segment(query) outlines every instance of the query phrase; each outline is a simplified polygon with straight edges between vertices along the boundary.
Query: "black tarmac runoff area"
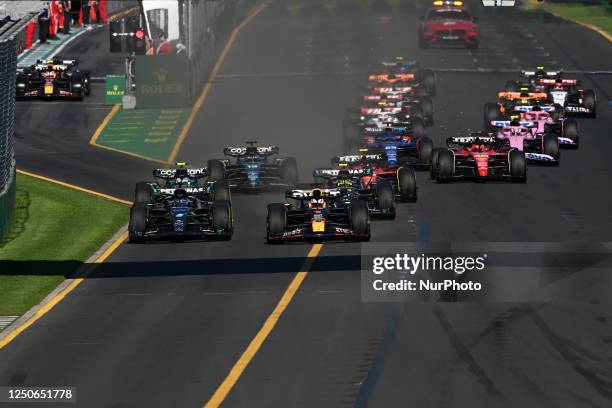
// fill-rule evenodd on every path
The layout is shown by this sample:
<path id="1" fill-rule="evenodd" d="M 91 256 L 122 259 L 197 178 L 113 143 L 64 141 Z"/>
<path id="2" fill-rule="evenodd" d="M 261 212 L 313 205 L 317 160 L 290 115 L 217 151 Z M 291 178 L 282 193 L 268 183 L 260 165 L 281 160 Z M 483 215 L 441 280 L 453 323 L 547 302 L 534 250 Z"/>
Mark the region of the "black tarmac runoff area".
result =
<path id="1" fill-rule="evenodd" d="M 354 105 L 369 72 L 379 71 L 381 61 L 400 55 L 437 71 L 434 123 L 427 131 L 437 147 L 447 138 L 481 128 L 484 102 L 492 102 L 507 80 L 518 74 L 497 71 L 543 66 L 581 72 L 575 76 L 598 94 L 598 118 L 579 120 L 581 143 L 579 150 L 562 150 L 560 167 L 529 167 L 527 183 L 472 183 L 436 184 L 426 172 L 418 172 L 419 202 L 399 204 L 396 220 L 372 222 L 372 242 L 436 243 L 465 242 L 575 243 L 612 241 L 611 189 L 612 113 L 612 76 L 589 73 L 612 69 L 612 45 L 600 35 L 574 23 L 554 18 L 543 24 L 532 14 L 514 9 L 484 10 L 477 0 L 468 4 L 478 16 L 482 38 L 479 49 L 419 49 L 417 39 L 418 12 L 410 7 L 393 12 L 375 2 L 357 1 L 350 7 L 331 7 L 333 2 L 274 0 L 238 34 L 176 159 L 203 166 L 207 159 L 220 158 L 225 145 L 242 145 L 247 139 L 280 146 L 281 154 L 297 158 L 301 182 L 310 182 L 313 168 L 328 165 L 331 157 L 342 152 L 341 122 L 347 108 Z M 324 243 L 308 274 L 275 326 L 223 402 L 225 407 L 487 407 L 612 407 L 612 308 L 596 300 L 577 303 L 370 303 L 361 300 L 360 244 Z M 236 232 L 230 242 L 123 244 L 63 301 L 0 351 L 0 386 L 76 386 L 78 407 L 201 407 L 210 399 L 262 326 L 302 266 L 312 244 L 266 245 L 265 240 L 266 204 L 283 201 L 283 193 L 232 194 Z M 98 84 L 89 103 L 18 103 L 16 153 L 19 168 L 129 200 L 136 182 L 149 179 L 156 164 L 89 146 L 88 140 L 110 109 L 102 105 L 102 88 Z M 64 54 L 77 55 L 96 76 L 122 71 L 122 58 L 108 55 L 107 32 L 99 29 L 76 40 Z M 368 13 L 362 10 L 366 3 L 374 4 Z"/>

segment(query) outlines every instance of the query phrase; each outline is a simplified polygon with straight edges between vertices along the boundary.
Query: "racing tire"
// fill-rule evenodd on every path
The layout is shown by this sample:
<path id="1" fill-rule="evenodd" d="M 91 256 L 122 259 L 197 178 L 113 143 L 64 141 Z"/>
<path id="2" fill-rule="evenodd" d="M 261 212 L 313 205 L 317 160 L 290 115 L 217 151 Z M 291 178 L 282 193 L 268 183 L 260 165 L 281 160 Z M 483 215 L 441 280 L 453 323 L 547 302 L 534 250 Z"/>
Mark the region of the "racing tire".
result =
<path id="1" fill-rule="evenodd" d="M 140 204 L 147 204 L 151 202 L 152 198 L 152 190 L 150 185 L 146 182 L 137 182 L 135 189 L 135 203 Z"/>
<path id="2" fill-rule="evenodd" d="M 412 120 L 417 119 L 425 120 L 425 115 L 423 109 L 420 105 L 414 105 L 410 107 L 409 113 L 410 117 Z"/>
<path id="3" fill-rule="evenodd" d="M 497 103 L 486 103 L 484 107 L 484 129 L 489 129 L 492 127 L 491 122 L 495 120 L 498 120 L 501 114 L 499 107 Z"/>
<path id="4" fill-rule="evenodd" d="M 214 198 L 215 201 L 219 201 L 219 200 L 231 202 L 231 195 L 229 183 L 225 180 L 221 180 L 215 182 L 213 186 Z"/>
<path id="5" fill-rule="evenodd" d="M 426 137 L 425 122 L 420 118 L 413 118 L 411 122 L 411 125 L 412 135 L 417 138 L 422 138 Z"/>
<path id="6" fill-rule="evenodd" d="M 526 182 L 527 172 L 527 165 L 525 155 L 524 153 L 518 150 L 511 150 L 509 153 L 509 166 L 510 176 L 513 182 L 517 182 L 522 183 Z"/>
<path id="7" fill-rule="evenodd" d="M 217 231 L 223 230 L 223 233 L 218 235 L 218 239 L 225 240 L 230 240 L 233 232 L 233 224 L 231 207 L 231 203 L 227 200 L 216 200 L 212 203 L 211 210 L 211 223 L 213 228 Z"/>
<path id="8" fill-rule="evenodd" d="M 434 146 L 432 140 L 426 136 L 424 136 L 419 139 L 417 147 L 417 151 L 418 157 L 421 161 L 427 163 L 427 164 L 431 163 L 432 155 Z"/>
<path id="9" fill-rule="evenodd" d="M 297 186 L 298 182 L 298 170 L 297 163 L 295 158 L 289 157 L 282 161 L 280 168 L 280 174 L 282 181 L 292 187 Z"/>
<path id="10" fill-rule="evenodd" d="M 146 231 L 147 219 L 147 205 L 142 203 L 135 203 L 130 210 L 130 219 L 128 229 L 128 238 L 130 243 L 144 243 L 146 239 L 145 239 L 144 235 Z"/>
<path id="11" fill-rule="evenodd" d="M 562 136 L 570 139 L 576 142 L 577 142 L 579 137 L 578 134 L 578 122 L 573 118 L 568 118 L 563 121 L 562 130 Z"/>
<path id="12" fill-rule="evenodd" d="M 454 174 L 454 158 L 453 154 L 450 150 L 444 149 L 438 153 L 436 171 L 436 182 L 446 182 L 451 180 Z"/>
<path id="13" fill-rule="evenodd" d="M 417 196 L 416 173 L 412 167 L 400 167 L 397 171 L 398 190 L 399 196 L 401 201 L 406 202 L 414 202 L 417 200 Z"/>
<path id="14" fill-rule="evenodd" d="M 284 204 L 280 203 L 274 203 L 272 204 L 268 204 L 267 223 L 267 240 L 269 244 L 277 241 L 270 241 L 270 235 L 279 235 L 284 233 L 286 228 L 287 222 L 287 210 Z"/>
<path id="15" fill-rule="evenodd" d="M 555 161 L 554 163 L 557 165 L 559 164 L 559 159 L 560 153 L 559 142 L 558 137 L 554 134 L 544 134 L 542 141 L 542 152 L 553 157 Z"/>
<path id="16" fill-rule="evenodd" d="M 424 119 L 426 124 L 430 126 L 434 124 L 433 113 L 433 103 L 430 97 L 425 97 L 420 100 L 420 104 L 423 111 L 423 113 Z"/>
<path id="17" fill-rule="evenodd" d="M 422 83 L 427 92 L 429 96 L 436 96 L 436 89 L 435 76 L 434 72 L 428 69 L 427 69 L 417 71 L 417 77 L 418 81 Z"/>
<path id="18" fill-rule="evenodd" d="M 370 241 L 370 223 L 368 210 L 367 203 L 361 200 L 355 200 L 350 203 L 350 221 L 351 227 L 354 233 L 364 235 L 357 240 L 364 241 Z"/>
<path id="19" fill-rule="evenodd" d="M 207 166 L 209 173 L 209 177 L 211 181 L 217 181 L 225 179 L 225 167 L 224 163 L 220 160 L 208 160 Z"/>
<path id="20" fill-rule="evenodd" d="M 447 149 L 439 148 L 435 148 L 432 153 L 432 157 L 430 171 L 430 178 L 431 180 L 435 180 L 437 176 L 438 159 L 440 152 L 445 150 Z"/>
<path id="21" fill-rule="evenodd" d="M 382 211 L 385 218 L 391 219 L 395 219 L 395 201 L 393 188 L 392 184 L 386 181 L 382 181 L 377 183 L 376 190 L 376 196 L 378 209 Z"/>
<path id="22" fill-rule="evenodd" d="M 504 88 L 505 92 L 517 92 L 518 90 L 518 84 L 517 82 L 513 80 L 508 80 L 510 81 L 507 81 Z"/>
<path id="23" fill-rule="evenodd" d="M 588 109 L 593 110 L 589 117 L 596 117 L 596 96 L 594 91 L 592 90 L 585 90 L 583 93 L 583 106 Z"/>

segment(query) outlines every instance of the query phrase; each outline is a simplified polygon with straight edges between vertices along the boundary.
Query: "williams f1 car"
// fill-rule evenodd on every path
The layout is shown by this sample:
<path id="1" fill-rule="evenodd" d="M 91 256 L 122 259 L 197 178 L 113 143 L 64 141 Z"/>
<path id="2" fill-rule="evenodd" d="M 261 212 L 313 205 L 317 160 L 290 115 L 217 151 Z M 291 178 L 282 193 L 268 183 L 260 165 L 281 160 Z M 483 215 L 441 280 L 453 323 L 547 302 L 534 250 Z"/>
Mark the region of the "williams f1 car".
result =
<path id="1" fill-rule="evenodd" d="M 275 146 L 256 146 L 257 141 L 247 141 L 246 146 L 238 147 L 224 147 L 224 156 L 236 158 L 233 162 L 228 159 L 208 161 L 208 169 L 213 180 L 226 180 L 232 189 L 247 190 L 261 190 L 267 188 L 281 188 L 285 190 L 296 186 L 298 182 L 298 172 L 296 160 L 290 157 L 284 158 L 277 157 L 272 159 L 270 157 L 279 153 L 279 148 Z"/>
<path id="2" fill-rule="evenodd" d="M 233 225 L 229 186 L 225 181 L 210 182 L 207 168 L 188 168 L 183 164 L 179 164 L 173 169 L 156 169 L 153 173 L 156 182 L 139 182 L 136 186 L 134 203 L 130 212 L 129 235 L 130 242 L 143 242 L 149 239 L 182 239 L 189 238 L 198 239 L 211 238 L 228 240 L 232 237 Z"/>
<path id="3" fill-rule="evenodd" d="M 286 192 L 286 202 L 269 204 L 267 218 L 267 243 L 281 243 L 291 241 L 324 241 L 331 240 L 370 241 L 370 223 L 367 202 L 358 200 L 348 201 L 338 189 L 322 189 L 317 188 L 310 190 L 292 190 Z"/>
<path id="4" fill-rule="evenodd" d="M 65 60 L 58 57 L 51 60 L 38 60 L 36 64 L 28 68 L 18 69 L 16 76 L 16 99 L 64 99 L 83 100 L 85 96 L 89 96 L 91 92 L 90 74 L 86 71 L 81 71 L 77 68 L 78 62 L 76 59 L 70 60 Z"/>

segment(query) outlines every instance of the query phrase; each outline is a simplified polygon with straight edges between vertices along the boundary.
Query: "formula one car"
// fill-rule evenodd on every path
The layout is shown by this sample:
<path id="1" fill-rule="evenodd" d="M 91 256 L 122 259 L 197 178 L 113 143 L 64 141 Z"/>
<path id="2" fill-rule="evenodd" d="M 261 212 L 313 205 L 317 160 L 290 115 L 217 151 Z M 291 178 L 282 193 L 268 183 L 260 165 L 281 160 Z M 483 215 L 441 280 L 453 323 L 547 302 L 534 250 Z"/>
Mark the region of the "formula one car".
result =
<path id="1" fill-rule="evenodd" d="M 498 121 L 504 121 L 520 119 L 522 121 L 534 122 L 535 126 L 532 131 L 540 134 L 547 133 L 552 133 L 556 134 L 560 146 L 566 148 L 579 148 L 579 141 L 578 124 L 575 118 L 566 118 L 564 110 L 560 105 L 558 105 L 538 99 L 531 100 L 527 99 L 519 99 L 520 104 L 516 105 L 509 103 L 503 105 L 503 112 L 499 105 L 488 103 L 485 106 L 485 111 L 484 115 L 485 119 L 490 118 L 495 118 L 485 124 L 485 129 L 491 128 L 493 122 Z"/>
<path id="2" fill-rule="evenodd" d="M 367 149 L 372 153 L 378 153 L 385 154 L 386 160 L 389 165 L 409 164 L 415 167 L 422 167 L 429 168 L 431 161 L 431 156 L 434 148 L 432 140 L 426 136 L 416 137 L 409 129 L 402 126 L 390 125 L 383 128 L 365 128 L 361 138 L 361 147 Z"/>
<path id="3" fill-rule="evenodd" d="M 372 91 L 376 93 L 372 95 L 366 95 L 360 98 L 359 102 L 361 116 L 368 116 L 384 114 L 390 114 L 405 115 L 405 117 L 413 119 L 418 118 L 424 121 L 425 125 L 433 125 L 433 103 L 430 97 L 426 96 L 415 96 L 412 91 L 414 89 L 410 87 L 375 87 Z"/>
<path id="4" fill-rule="evenodd" d="M 433 2 L 433 6 L 423 18 L 421 16 L 418 33 L 419 48 L 428 48 L 435 45 L 450 46 L 465 46 L 472 49 L 478 48 L 480 36 L 478 27 L 476 23 L 477 19 L 470 14 L 463 6 L 463 1 L 437 0 Z"/>
<path id="5" fill-rule="evenodd" d="M 396 200 L 407 202 L 416 202 L 417 198 L 417 188 L 416 175 L 413 167 L 409 166 L 389 163 L 385 154 L 370 154 L 367 149 L 360 149 L 360 154 L 336 156 L 331 159 L 332 164 L 337 168 L 343 167 L 348 168 L 350 172 L 357 174 L 361 173 L 362 183 L 372 186 L 378 182 L 383 181 L 391 183 Z"/>
<path id="6" fill-rule="evenodd" d="M 281 243 L 289 241 L 324 241 L 331 240 L 370 241 L 370 223 L 367 202 L 358 200 L 346 201 L 338 189 L 322 189 L 316 188 L 311 190 L 292 190 L 286 192 L 286 199 L 292 202 L 269 204 L 267 218 L 267 243 Z"/>
<path id="7" fill-rule="evenodd" d="M 559 141 L 556 134 L 546 133 L 544 128 L 540 133 L 536 123 L 528 121 L 518 121 L 519 117 L 515 117 L 513 121 L 496 121 L 492 122 L 493 126 L 497 127 L 496 138 L 499 140 L 504 140 L 508 142 L 510 147 L 516 149 L 525 153 L 526 160 L 530 163 L 534 163 L 558 165 L 560 156 L 559 149 Z"/>
<path id="8" fill-rule="evenodd" d="M 51 60 L 38 60 L 36 64 L 28 68 L 17 70 L 16 79 L 16 96 L 17 100 L 34 98 L 47 99 L 64 99 L 83 100 L 85 96 L 89 96 L 91 92 L 90 74 L 86 71 L 81 71 L 77 69 L 78 62 L 76 59 L 66 60 L 56 57 Z"/>
<path id="9" fill-rule="evenodd" d="M 447 139 L 447 148 L 436 149 L 433 153 L 431 172 L 431 178 L 439 182 L 444 182 L 463 179 L 479 180 L 504 180 L 516 182 L 526 182 L 527 168 L 525 153 L 517 149 L 511 148 L 504 141 L 498 141 L 485 133 L 473 133 L 466 137 L 452 137 Z"/>
<path id="10" fill-rule="evenodd" d="M 376 183 L 370 183 L 367 177 L 372 175 L 366 169 L 362 170 L 356 169 L 347 169 L 345 164 L 341 163 L 340 169 L 314 169 L 313 176 L 317 179 L 325 179 L 325 188 L 338 190 L 345 201 L 362 200 L 366 202 L 368 207 L 368 211 L 371 217 L 390 219 L 394 219 L 396 214 L 395 209 L 394 193 L 392 184 L 386 181 L 379 181 Z"/>
<path id="11" fill-rule="evenodd" d="M 170 238 L 175 239 L 196 238 L 194 239 L 213 238 L 227 240 L 231 238 L 233 227 L 229 187 L 225 181 L 208 181 L 210 174 L 206 168 L 187 168 L 184 163 L 178 163 L 175 169 L 156 169 L 153 173 L 156 182 L 140 182 L 136 184 L 134 203 L 130 212 L 129 235 L 130 242 L 144 242 L 148 239 Z"/>
<path id="12" fill-rule="evenodd" d="M 582 88 L 579 80 L 565 77 L 562 71 L 550 71 L 544 70 L 544 67 L 538 67 L 533 71 L 521 71 L 519 81 L 513 80 L 507 81 L 505 87 L 506 91 L 512 92 L 521 90 L 527 90 L 531 92 L 544 92 L 548 94 L 549 101 L 564 108 L 567 116 L 596 117 L 596 95 L 594 90 Z"/>
<path id="13" fill-rule="evenodd" d="M 403 57 L 396 57 L 395 61 L 387 62 L 383 61 L 382 65 L 387 68 L 388 73 L 397 75 L 402 74 L 414 74 L 418 84 L 417 88 L 424 89 L 428 95 L 433 96 L 436 94 L 435 73 L 428 69 L 421 69 L 420 64 L 416 61 L 405 61 Z"/>
<path id="14" fill-rule="evenodd" d="M 276 146 L 256 146 L 257 141 L 247 141 L 246 146 L 238 147 L 224 147 L 224 156 L 236 158 L 232 164 L 229 159 L 215 160 L 209 160 L 208 167 L 213 180 L 227 180 L 231 188 L 250 191 L 256 191 L 268 188 L 281 188 L 285 189 L 295 187 L 298 182 L 298 173 L 296 160 L 290 157 L 269 159 L 272 155 L 278 155 L 280 149 Z"/>

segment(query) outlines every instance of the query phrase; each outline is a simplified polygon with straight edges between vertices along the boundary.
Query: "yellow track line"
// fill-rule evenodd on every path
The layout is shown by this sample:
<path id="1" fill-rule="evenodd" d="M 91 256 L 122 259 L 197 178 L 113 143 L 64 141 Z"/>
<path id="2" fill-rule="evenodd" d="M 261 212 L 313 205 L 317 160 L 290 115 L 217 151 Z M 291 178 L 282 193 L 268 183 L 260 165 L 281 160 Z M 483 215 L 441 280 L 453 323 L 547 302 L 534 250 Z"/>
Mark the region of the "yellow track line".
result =
<path id="1" fill-rule="evenodd" d="M 223 402 L 263 344 L 292 300 L 301 285 L 306 277 L 315 259 L 318 255 L 322 247 L 322 244 L 314 244 L 310 250 L 300 272 L 297 272 L 273 311 L 268 317 L 259 331 L 249 344 L 246 349 L 234 365 L 227 376 L 209 400 L 204 406 L 204 408 L 215 408 L 220 406 Z"/>
<path id="2" fill-rule="evenodd" d="M 53 297 L 52 299 L 38 310 L 26 321 L 16 328 L 4 338 L 0 340 L 0 349 L 3 348 L 14 340 L 18 336 L 31 326 L 50 311 L 89 276 L 95 268 L 89 267 L 80 277 L 76 278 L 67 286 Z M 102 264 L 127 238 L 127 233 L 124 233 L 113 242 L 94 262 L 94 264 Z"/>
<path id="3" fill-rule="evenodd" d="M 79 191 L 112 201 L 128 205 L 132 205 L 132 202 L 115 197 L 71 184 L 58 180 L 26 171 L 17 169 L 17 173 L 56 184 Z"/>
<path id="4" fill-rule="evenodd" d="M 203 105 L 209 93 L 213 83 L 209 80 L 204 87 L 192 110 L 188 119 L 181 132 L 175 145 L 172 150 L 170 155 L 167 160 L 167 163 L 173 163 L 178 155 L 179 151 L 191 128 L 195 119 L 197 113 Z M 240 24 L 233 30 L 224 48 L 211 73 L 210 78 L 213 79 L 218 73 L 239 32 L 254 18 L 268 5 L 267 1 L 258 7 Z"/>

